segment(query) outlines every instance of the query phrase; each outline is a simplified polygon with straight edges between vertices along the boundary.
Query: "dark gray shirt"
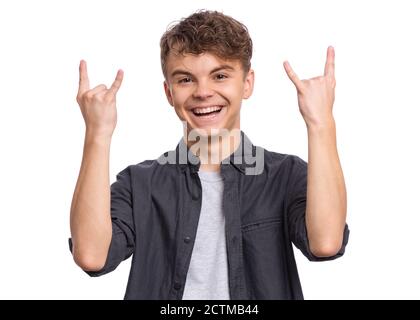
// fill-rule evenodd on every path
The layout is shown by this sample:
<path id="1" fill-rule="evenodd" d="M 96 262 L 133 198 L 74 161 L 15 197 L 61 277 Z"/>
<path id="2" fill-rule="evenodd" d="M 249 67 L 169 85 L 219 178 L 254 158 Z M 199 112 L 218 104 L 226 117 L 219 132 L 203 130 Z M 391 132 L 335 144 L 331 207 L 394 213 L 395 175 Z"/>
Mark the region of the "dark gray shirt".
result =
<path id="1" fill-rule="evenodd" d="M 331 260 L 343 255 L 350 231 L 346 225 L 343 231 L 343 244 L 336 256 L 319 258 L 310 252 L 305 221 L 307 176 L 307 163 L 297 156 L 272 152 L 253 145 L 242 131 L 241 143 L 237 150 L 221 164 L 221 174 L 224 178 L 223 209 L 225 216 L 225 226 L 230 298 L 234 300 L 247 299 L 303 299 L 292 243 L 311 261 Z M 197 229 L 202 200 L 202 190 L 198 173 L 200 162 L 188 149 L 187 164 L 179 151 L 185 150 L 185 143 L 182 138 L 176 149 L 164 154 L 177 161 L 164 164 L 157 160 L 147 160 L 136 165 L 130 165 L 117 175 L 117 180 L 111 186 L 112 238 L 105 266 L 100 271 L 87 273 L 92 276 L 100 276 L 113 270 L 124 260 L 132 255 L 132 264 L 126 291 L 125 299 L 182 299 Z M 255 175 L 245 173 L 254 165 L 248 160 L 259 151 L 264 152 L 263 165 Z"/>

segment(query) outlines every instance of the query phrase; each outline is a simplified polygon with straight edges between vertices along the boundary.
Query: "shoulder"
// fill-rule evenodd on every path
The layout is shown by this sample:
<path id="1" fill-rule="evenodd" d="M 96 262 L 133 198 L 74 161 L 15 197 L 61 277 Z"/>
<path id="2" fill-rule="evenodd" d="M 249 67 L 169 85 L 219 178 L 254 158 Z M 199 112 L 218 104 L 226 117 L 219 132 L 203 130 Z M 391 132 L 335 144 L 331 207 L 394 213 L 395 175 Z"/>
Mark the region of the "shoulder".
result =
<path id="1" fill-rule="evenodd" d="M 271 151 L 264 149 L 264 155 L 265 159 L 264 161 L 267 167 L 273 169 L 286 169 L 290 170 L 297 169 L 297 170 L 307 168 L 307 162 L 300 157 L 296 155 L 292 154 L 282 153 Z"/>
<path id="2" fill-rule="evenodd" d="M 170 159 L 174 152 L 172 151 L 167 151 L 160 156 L 156 159 L 152 159 L 144 160 L 136 164 L 129 165 L 117 174 L 117 178 L 120 177 L 128 177 L 132 179 L 141 178 L 142 180 L 146 180 L 150 177 L 154 177 L 156 174 L 161 175 L 169 175 L 178 172 L 178 166 L 174 163 L 170 161 L 165 161 L 165 159 Z"/>

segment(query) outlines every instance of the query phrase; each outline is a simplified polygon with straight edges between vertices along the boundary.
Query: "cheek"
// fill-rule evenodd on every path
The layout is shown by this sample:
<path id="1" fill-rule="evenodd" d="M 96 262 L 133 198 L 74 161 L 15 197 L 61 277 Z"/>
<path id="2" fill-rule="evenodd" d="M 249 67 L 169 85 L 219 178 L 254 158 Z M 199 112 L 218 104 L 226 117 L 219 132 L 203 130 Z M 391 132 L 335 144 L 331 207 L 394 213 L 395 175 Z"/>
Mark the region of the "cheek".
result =
<path id="1" fill-rule="evenodd" d="M 231 83 L 230 85 L 223 87 L 221 92 L 232 102 L 235 101 L 235 102 L 242 99 L 244 87 L 240 82 L 239 84 L 235 82 L 236 83 Z"/>
<path id="2" fill-rule="evenodd" d="M 176 105 L 181 105 L 185 102 L 188 97 L 188 92 L 186 92 L 186 90 L 181 91 L 177 90 L 174 90 L 172 94 L 173 100 Z"/>

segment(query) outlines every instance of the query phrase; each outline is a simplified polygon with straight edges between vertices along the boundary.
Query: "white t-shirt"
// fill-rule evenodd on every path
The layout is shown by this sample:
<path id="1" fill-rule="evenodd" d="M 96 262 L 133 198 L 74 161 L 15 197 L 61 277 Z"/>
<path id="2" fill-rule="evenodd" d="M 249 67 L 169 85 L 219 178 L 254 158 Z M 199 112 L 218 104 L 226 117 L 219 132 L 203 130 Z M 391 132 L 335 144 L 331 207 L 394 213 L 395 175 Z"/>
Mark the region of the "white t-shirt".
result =
<path id="1" fill-rule="evenodd" d="M 223 189 L 223 178 L 220 171 L 198 171 L 202 187 L 202 203 L 196 238 L 195 240 L 183 295 L 183 300 L 230 300 L 228 278 L 228 273 L 225 230 L 225 217 L 222 209 Z"/>

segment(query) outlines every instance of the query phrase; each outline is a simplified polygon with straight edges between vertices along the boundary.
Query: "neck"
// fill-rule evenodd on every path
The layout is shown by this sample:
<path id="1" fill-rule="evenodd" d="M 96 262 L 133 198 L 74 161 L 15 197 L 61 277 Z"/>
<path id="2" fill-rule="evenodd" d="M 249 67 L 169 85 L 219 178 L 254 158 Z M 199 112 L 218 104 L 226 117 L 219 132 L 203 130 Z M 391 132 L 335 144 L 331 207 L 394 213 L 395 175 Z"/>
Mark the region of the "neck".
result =
<path id="1" fill-rule="evenodd" d="M 220 164 L 223 160 L 231 155 L 239 146 L 241 137 L 241 133 L 239 129 L 235 129 L 233 130 L 222 130 L 222 133 L 214 135 L 199 135 L 199 140 L 194 139 L 192 142 L 184 134 L 184 140 L 192 153 L 199 157 L 200 161 L 200 170 L 205 171 L 220 171 Z"/>

